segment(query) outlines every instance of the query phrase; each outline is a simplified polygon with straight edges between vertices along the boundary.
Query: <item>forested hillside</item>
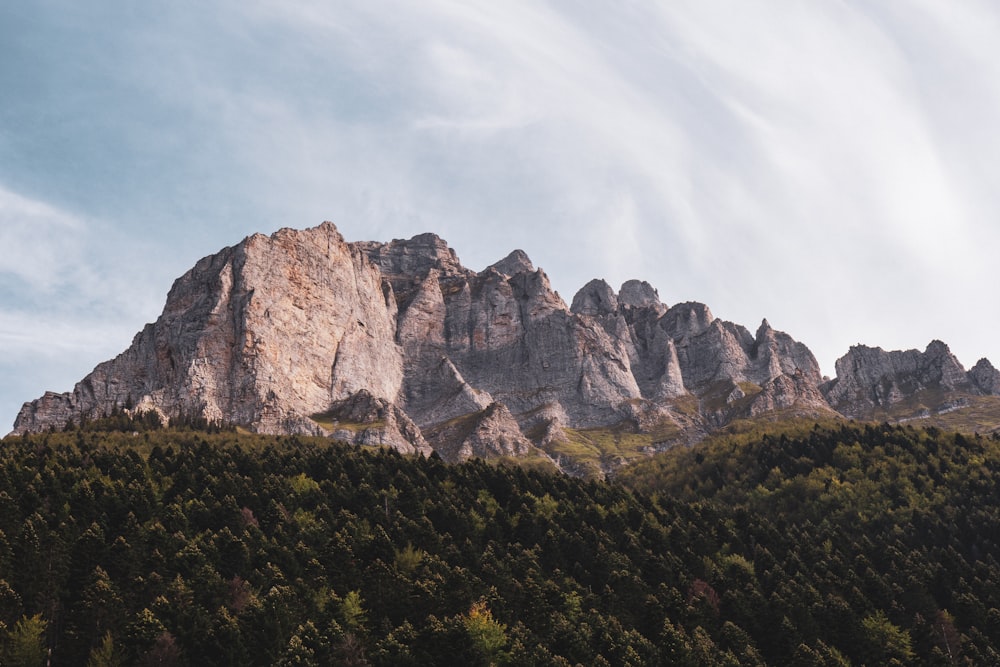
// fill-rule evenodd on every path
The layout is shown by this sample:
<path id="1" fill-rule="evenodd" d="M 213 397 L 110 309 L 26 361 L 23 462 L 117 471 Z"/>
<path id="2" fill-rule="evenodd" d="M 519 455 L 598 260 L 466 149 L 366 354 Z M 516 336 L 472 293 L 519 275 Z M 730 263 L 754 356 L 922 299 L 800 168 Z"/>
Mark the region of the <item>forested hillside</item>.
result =
<path id="1" fill-rule="evenodd" d="M 459 465 L 316 439 L 154 428 L 140 432 L 87 429 L 6 439 L 0 449 L 0 616 L 4 664 L 43 664 L 49 648 L 53 665 L 268 665 L 272 664 L 429 665 L 693 665 L 1000 664 L 1000 441 L 890 426 L 803 427 L 785 435 L 742 434 L 671 452 L 623 472 L 617 482 L 601 483 L 477 460 Z"/>

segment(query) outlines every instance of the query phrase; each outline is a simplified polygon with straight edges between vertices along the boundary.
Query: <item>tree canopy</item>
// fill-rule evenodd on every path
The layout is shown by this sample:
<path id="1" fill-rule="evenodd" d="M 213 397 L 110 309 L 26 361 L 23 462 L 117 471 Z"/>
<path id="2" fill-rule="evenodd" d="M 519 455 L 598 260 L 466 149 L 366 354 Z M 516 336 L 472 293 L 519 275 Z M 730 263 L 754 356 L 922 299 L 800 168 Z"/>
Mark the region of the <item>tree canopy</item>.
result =
<path id="1" fill-rule="evenodd" d="M 674 450 L 624 471 L 613 482 L 597 482 L 477 460 L 457 465 L 310 438 L 253 436 L 225 429 L 209 431 L 155 429 L 86 429 L 6 439 L 0 449 L 0 626 L 4 663 L 36 664 L 51 651 L 52 665 L 170 664 L 537 665 L 1000 664 L 1000 549 L 1000 443 L 997 439 L 891 426 L 818 426 L 716 439 L 694 448 Z"/>

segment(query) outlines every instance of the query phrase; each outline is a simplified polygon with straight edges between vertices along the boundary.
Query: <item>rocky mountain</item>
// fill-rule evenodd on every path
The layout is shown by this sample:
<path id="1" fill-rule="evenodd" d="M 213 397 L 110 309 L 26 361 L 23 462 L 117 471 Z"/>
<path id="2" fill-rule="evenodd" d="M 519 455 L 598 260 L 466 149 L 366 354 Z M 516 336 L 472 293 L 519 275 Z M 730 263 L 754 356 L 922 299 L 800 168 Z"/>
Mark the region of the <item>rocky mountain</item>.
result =
<path id="1" fill-rule="evenodd" d="M 893 406 L 935 398 L 925 411 L 959 408 L 948 401 L 1000 395 L 1000 373 L 984 359 L 967 374 L 943 344 L 935 341 L 923 352 L 888 352 L 858 345 L 837 363 L 837 379 L 825 381 L 809 348 L 763 321 L 756 331 L 715 318 L 706 305 L 688 302 L 667 306 L 649 283 L 630 279 L 617 292 L 603 280 L 590 281 L 567 305 L 523 252 L 516 251 L 478 273 L 464 267 L 444 241 L 431 233 L 386 243 L 345 241 L 331 222 L 303 231 L 284 229 L 271 236 L 255 235 L 200 261 L 173 284 L 160 319 L 144 328 L 121 355 L 100 365 L 68 394 L 51 393 L 24 405 L 14 425 L 14 433 L 39 431 L 122 410 L 155 410 L 168 419 L 191 416 L 238 424 L 258 432 L 330 435 L 363 444 L 385 444 L 406 452 L 435 450 L 451 461 L 474 456 L 539 457 L 581 474 L 602 474 L 629 458 L 675 444 L 693 442 L 737 419 L 793 416 L 870 418 Z"/>
<path id="2" fill-rule="evenodd" d="M 995 397 L 1000 395 L 1000 372 L 986 359 L 981 359 L 968 373 L 943 342 L 936 340 L 930 343 L 925 350 L 891 351 L 857 345 L 836 362 L 837 378 L 820 386 L 831 406 L 843 415 L 856 419 L 905 420 L 924 418 L 969 407 L 980 397 Z"/>

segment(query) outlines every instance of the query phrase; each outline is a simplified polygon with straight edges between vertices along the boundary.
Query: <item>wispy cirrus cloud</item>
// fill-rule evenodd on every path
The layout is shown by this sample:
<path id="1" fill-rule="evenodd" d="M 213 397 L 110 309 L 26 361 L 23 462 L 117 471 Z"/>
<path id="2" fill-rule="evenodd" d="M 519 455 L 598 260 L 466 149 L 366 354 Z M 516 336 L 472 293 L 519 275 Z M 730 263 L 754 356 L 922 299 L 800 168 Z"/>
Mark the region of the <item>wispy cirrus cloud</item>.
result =
<path id="1" fill-rule="evenodd" d="M 28 289 L 48 292 L 68 280 L 70 275 L 80 270 L 81 254 L 79 250 L 84 223 L 77 218 L 45 203 L 25 197 L 0 186 L 0 246 L 4 249 L 0 256 L 0 275 L 4 274 L 25 284 Z"/>
<path id="2" fill-rule="evenodd" d="M 989 2 L 798 3 L 698 1 L 635 3 L 445 0 L 323 3 L 309 0 L 146 3 L 123 11 L 114 3 L 53 1 L 0 12 L 0 82 L 10 94 L 0 113 L 0 216 L 0 242 L 22 249 L 0 263 L 6 293 L 0 312 L 24 314 L 27 303 L 44 304 L 38 329 L 58 330 L 51 315 L 95 332 L 109 319 L 135 330 L 156 313 L 169 282 L 200 257 L 253 232 L 334 220 L 348 239 L 391 239 L 433 230 L 449 241 L 468 265 L 480 269 L 519 246 L 546 270 L 566 300 L 591 277 L 648 279 L 668 303 L 692 299 L 707 302 L 716 314 L 752 326 L 764 316 L 813 348 L 827 372 L 850 344 L 861 341 L 886 347 L 921 347 L 934 336 L 946 340 L 968 366 L 984 353 L 1000 359 L 992 332 L 1000 325 L 1000 309 L 981 293 L 994 283 L 993 250 L 1000 241 L 999 134 L 990 131 L 1000 109 L 1000 11 Z M 36 246 L 22 222 L 33 215 L 49 237 Z"/>
<path id="3" fill-rule="evenodd" d="M 100 361 L 120 352 L 136 332 L 134 316 L 149 316 L 150 286 L 136 279 L 136 273 L 116 272 L 113 266 L 128 267 L 131 261 L 117 257 L 113 238 L 101 233 L 101 226 L 54 206 L 0 186 L 0 295 L 0 405 L 1 422 L 12 423 L 17 406 L 49 389 L 66 390 Z"/>

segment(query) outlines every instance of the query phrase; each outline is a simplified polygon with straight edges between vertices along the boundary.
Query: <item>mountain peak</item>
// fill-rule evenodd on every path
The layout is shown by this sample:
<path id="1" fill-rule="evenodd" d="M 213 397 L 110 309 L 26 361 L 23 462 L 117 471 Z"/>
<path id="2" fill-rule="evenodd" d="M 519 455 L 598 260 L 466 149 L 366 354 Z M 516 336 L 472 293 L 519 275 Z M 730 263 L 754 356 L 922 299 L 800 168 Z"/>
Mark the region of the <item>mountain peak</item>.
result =
<path id="1" fill-rule="evenodd" d="M 573 299 L 570 311 L 578 315 L 600 316 L 614 314 L 618 308 L 618 298 L 611 286 L 604 279 L 592 279 L 577 292 Z"/>
<path id="2" fill-rule="evenodd" d="M 647 282 L 635 279 L 631 279 L 622 284 L 618 296 L 619 305 L 636 308 L 665 308 L 660 299 L 657 290 Z"/>
<path id="3" fill-rule="evenodd" d="M 996 395 L 1000 396 L 1000 370 L 997 370 L 988 359 L 982 358 L 977 363 L 968 373 L 969 378 L 980 391 L 987 395 Z"/>
<path id="4" fill-rule="evenodd" d="M 487 268 L 492 268 L 496 270 L 500 273 L 509 276 L 513 276 L 523 272 L 533 272 L 535 268 L 528 256 L 523 250 L 517 249 L 509 254 L 503 259 L 493 264 Z"/>
<path id="5" fill-rule="evenodd" d="M 388 243 L 362 242 L 351 244 L 362 250 L 384 275 L 392 280 L 407 279 L 423 279 L 434 268 L 445 274 L 453 274 L 467 272 L 461 264 L 455 252 L 442 238 L 432 233 L 423 233 L 408 239 L 395 239 Z"/>
<path id="6" fill-rule="evenodd" d="M 548 456 L 568 470 L 606 471 L 645 452 L 693 441 L 735 420 L 773 413 L 806 415 L 829 414 L 831 405 L 845 415 L 865 418 L 905 404 L 936 399 L 928 409 L 953 410 L 968 396 L 1000 395 L 1000 372 L 983 359 L 967 374 L 942 341 L 931 341 L 925 351 L 888 352 L 858 344 L 837 362 L 837 378 L 824 384 L 811 351 L 763 319 L 755 337 L 742 325 L 716 319 L 705 304 L 684 301 L 667 309 L 650 283 L 629 279 L 617 293 L 602 279 L 593 279 L 577 292 L 570 307 L 552 290 L 547 276 L 518 249 L 479 274 L 464 267 L 444 240 L 432 233 L 388 242 L 345 242 L 333 222 L 304 230 L 282 229 L 269 236 L 255 235 L 200 261 L 173 284 L 160 317 L 137 334 L 128 350 L 95 368 L 70 393 L 50 393 L 25 405 L 15 422 L 15 433 L 40 431 L 138 406 L 172 419 L 185 415 L 232 423 L 260 432 L 325 434 L 363 444 L 383 444 L 405 451 L 427 451 L 428 446 L 451 458 L 479 455 Z M 580 439 L 595 438 L 594 447 L 580 446 Z M 630 432 L 629 440 L 601 435 Z M 599 461 L 581 462 L 579 456 L 598 456 Z"/>

